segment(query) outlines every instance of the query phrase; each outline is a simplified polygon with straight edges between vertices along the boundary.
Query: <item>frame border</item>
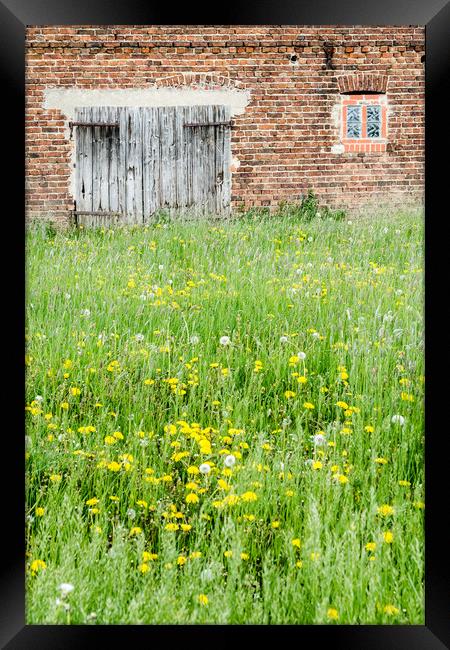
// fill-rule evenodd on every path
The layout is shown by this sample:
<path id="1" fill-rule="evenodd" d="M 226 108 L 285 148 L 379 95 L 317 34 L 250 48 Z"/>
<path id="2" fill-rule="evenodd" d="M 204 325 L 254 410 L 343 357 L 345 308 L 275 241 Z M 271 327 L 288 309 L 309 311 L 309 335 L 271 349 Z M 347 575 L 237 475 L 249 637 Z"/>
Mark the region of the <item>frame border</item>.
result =
<path id="1" fill-rule="evenodd" d="M 137 0 L 113 4 L 108 0 L 80 0 L 72 5 L 54 0 L 1 0 L 0 5 L 0 66 L 7 99 L 1 105 L 6 124 L 4 151 L 7 155 L 2 184 L 12 199 L 4 218 L 10 220 L 8 246 L 15 254 L 14 276 L 9 262 L 3 277 L 15 279 L 4 284 L 7 304 L 15 303 L 14 317 L 8 320 L 11 330 L 7 339 L 8 377 L 13 376 L 14 390 L 8 392 L 7 412 L 23 413 L 25 375 L 21 353 L 16 357 L 15 350 L 22 350 L 25 321 L 24 302 L 16 290 L 17 284 L 25 286 L 25 166 L 24 162 L 25 50 L 25 26 L 30 25 L 135 24 L 168 24 L 175 14 L 179 25 L 191 25 L 196 18 L 208 25 L 242 24 L 357 25 L 395 25 L 418 24 L 426 26 L 425 97 L 426 126 L 425 177 L 425 215 L 426 264 L 425 329 L 432 332 L 433 312 L 435 308 L 435 323 L 442 319 L 442 295 L 437 283 L 443 272 L 442 260 L 448 257 L 446 241 L 439 231 L 440 219 L 439 200 L 448 184 L 450 138 L 444 127 L 448 120 L 444 95 L 450 84 L 450 3 L 442 0 L 381 0 L 367 5 L 356 0 L 336 5 L 332 0 L 307 0 L 292 6 L 288 0 L 268 1 L 255 6 L 227 3 L 221 12 L 186 4 L 180 9 L 142 4 Z M 426 426 L 425 466 L 426 472 L 425 625 L 298 626 L 202 626 L 201 640 L 217 640 L 217 627 L 223 628 L 220 640 L 230 641 L 236 627 L 240 638 L 253 642 L 259 627 L 268 640 L 276 627 L 274 642 L 285 629 L 296 634 L 300 626 L 300 640 L 329 643 L 339 648 L 374 650 L 439 650 L 450 648 L 449 591 L 448 537 L 443 534 L 445 515 L 439 507 L 439 498 L 448 491 L 445 480 L 449 467 L 437 436 L 447 434 L 442 406 L 448 402 L 443 383 L 427 370 L 425 422 Z M 56 649 L 98 647 L 99 643 L 118 640 L 118 633 L 129 643 L 169 640 L 185 642 L 193 626 L 52 626 L 25 625 L 24 469 L 24 447 L 13 434 L 18 428 L 23 441 L 24 423 L 24 419 L 4 430 L 4 468 L 10 472 L 5 483 L 2 518 L 8 527 L 4 537 L 7 548 L 0 570 L 0 646 L 12 650 L 37 648 Z M 442 365 L 442 338 L 427 336 L 425 355 L 427 366 L 432 368 L 432 358 Z M 433 256 L 430 250 L 434 231 Z"/>

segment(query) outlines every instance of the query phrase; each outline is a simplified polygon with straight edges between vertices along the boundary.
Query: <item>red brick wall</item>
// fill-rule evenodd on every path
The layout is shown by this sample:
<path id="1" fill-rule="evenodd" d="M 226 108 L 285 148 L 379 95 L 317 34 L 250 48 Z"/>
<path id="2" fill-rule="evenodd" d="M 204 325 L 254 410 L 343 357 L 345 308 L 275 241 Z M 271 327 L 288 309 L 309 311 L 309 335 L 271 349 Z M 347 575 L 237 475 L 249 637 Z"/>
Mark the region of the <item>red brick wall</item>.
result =
<path id="1" fill-rule="evenodd" d="M 244 114 L 235 117 L 236 128 L 232 132 L 232 152 L 242 164 L 232 176 L 232 206 L 275 206 L 281 200 L 295 201 L 310 188 L 326 203 L 333 206 L 355 207 L 382 202 L 421 203 L 423 197 L 424 169 L 424 65 L 421 60 L 424 50 L 424 29 L 420 27 L 262 26 L 195 27 L 191 26 L 91 26 L 27 28 L 26 89 L 27 219 L 37 217 L 64 220 L 74 205 L 69 186 L 71 140 L 67 137 L 67 119 L 59 110 L 43 108 L 43 94 L 46 87 L 113 88 L 148 87 L 161 79 L 181 72 L 212 73 L 225 76 L 252 94 Z M 372 153 L 332 153 L 332 146 L 340 143 L 340 130 L 331 109 L 341 100 L 340 90 L 346 87 L 340 77 L 360 73 L 387 76 L 388 126 L 388 151 Z M 327 68 L 323 43 L 330 43 L 334 48 L 332 63 L 335 69 Z M 290 63 L 290 54 L 298 55 L 297 65 Z"/>

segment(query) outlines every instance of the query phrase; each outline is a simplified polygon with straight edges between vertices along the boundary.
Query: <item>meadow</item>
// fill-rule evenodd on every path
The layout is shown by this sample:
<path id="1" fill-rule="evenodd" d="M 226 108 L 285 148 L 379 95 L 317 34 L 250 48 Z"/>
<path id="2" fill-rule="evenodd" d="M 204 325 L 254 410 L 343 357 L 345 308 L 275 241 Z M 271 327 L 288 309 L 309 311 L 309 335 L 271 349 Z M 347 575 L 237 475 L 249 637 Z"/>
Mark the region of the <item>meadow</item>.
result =
<path id="1" fill-rule="evenodd" d="M 26 616 L 28 624 L 424 624 L 424 490 L 423 215 L 407 210 L 391 215 L 376 214 L 360 220 L 269 218 L 256 215 L 227 222 L 161 222 L 141 228 L 54 231 L 29 229 L 26 242 Z"/>

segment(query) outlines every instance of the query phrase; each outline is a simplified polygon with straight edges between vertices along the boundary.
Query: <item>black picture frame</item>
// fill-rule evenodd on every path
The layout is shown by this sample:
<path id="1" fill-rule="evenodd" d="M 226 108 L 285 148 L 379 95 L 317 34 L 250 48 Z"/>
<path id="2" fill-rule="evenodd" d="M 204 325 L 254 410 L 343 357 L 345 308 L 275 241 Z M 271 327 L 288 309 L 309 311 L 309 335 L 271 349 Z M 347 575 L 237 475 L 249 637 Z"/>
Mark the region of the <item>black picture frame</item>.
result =
<path id="1" fill-rule="evenodd" d="M 0 643 L 9 650 L 43 648 L 47 650 L 102 646 L 122 639 L 131 646 L 144 647 L 161 642 L 186 643 L 187 638 L 202 644 L 237 639 L 251 644 L 259 627 L 268 642 L 279 642 L 286 632 L 293 635 L 295 646 L 310 642 L 332 644 L 333 648 L 400 650 L 438 650 L 450 646 L 449 572 L 446 493 L 447 457 L 442 451 L 442 441 L 448 434 L 445 425 L 446 384 L 433 373 L 441 364 L 446 346 L 442 302 L 448 292 L 442 294 L 438 282 L 445 270 L 447 241 L 441 236 L 440 229 L 446 220 L 447 155 L 449 151 L 448 102 L 444 100 L 450 84 L 450 3 L 438 0 L 380 0 L 376 2 L 321 0 L 291 3 L 286 0 L 266 0 L 254 4 L 233 2 L 207 7 L 186 3 L 178 8 L 171 4 L 138 1 L 82 0 L 72 3 L 53 0 L 2 0 L 0 4 L 0 60 L 3 96 L 2 138 L 4 169 L 1 182 L 11 200 L 9 208 L 3 201 L 3 216 L 9 230 L 3 229 L 4 249 L 14 253 L 3 276 L 9 279 L 4 285 L 4 305 L 8 306 L 8 318 L 4 318 L 10 328 L 6 346 L 8 387 L 4 407 L 13 422 L 2 433 L 2 477 L 5 481 L 2 502 L 3 542 L 6 546 L 0 564 Z M 193 626 L 25 626 L 24 455 L 24 421 L 23 417 L 24 377 L 23 364 L 24 296 L 20 289 L 26 286 L 24 248 L 25 220 L 24 216 L 25 200 L 24 167 L 25 29 L 26 25 L 141 24 L 213 25 L 244 24 L 422 25 L 426 26 L 426 82 L 425 105 L 426 124 L 425 223 L 425 312 L 427 383 L 425 404 L 426 422 L 425 466 L 426 470 L 426 571 L 425 626 L 352 626 L 223 626 L 219 633 L 215 626 L 202 626 L 201 632 Z"/>

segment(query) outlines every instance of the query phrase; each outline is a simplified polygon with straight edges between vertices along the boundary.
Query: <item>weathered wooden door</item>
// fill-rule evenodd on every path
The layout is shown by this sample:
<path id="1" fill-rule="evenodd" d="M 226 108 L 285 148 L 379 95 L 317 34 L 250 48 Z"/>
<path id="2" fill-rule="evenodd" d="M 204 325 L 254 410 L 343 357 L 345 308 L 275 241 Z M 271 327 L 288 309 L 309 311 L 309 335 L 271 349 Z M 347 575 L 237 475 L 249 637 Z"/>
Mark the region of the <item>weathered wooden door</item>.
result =
<path id="1" fill-rule="evenodd" d="M 76 211 L 78 222 L 88 225 L 101 225 L 117 219 L 125 223 L 144 223 L 160 210 L 189 215 L 220 215 L 229 212 L 231 193 L 230 150 L 230 110 L 228 106 L 213 105 L 209 106 L 130 108 L 101 107 L 97 108 L 81 108 L 77 110 L 76 163 Z"/>

